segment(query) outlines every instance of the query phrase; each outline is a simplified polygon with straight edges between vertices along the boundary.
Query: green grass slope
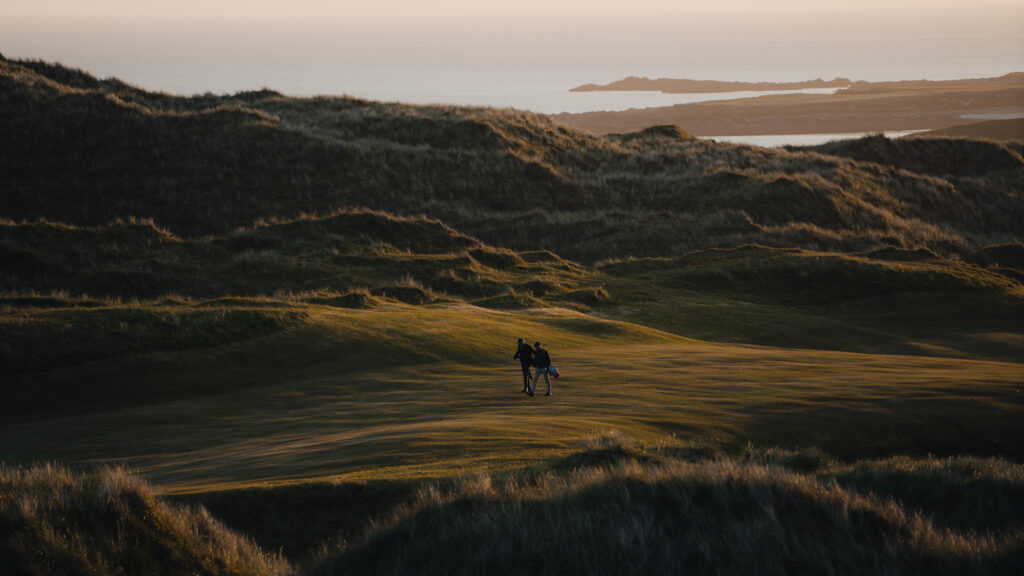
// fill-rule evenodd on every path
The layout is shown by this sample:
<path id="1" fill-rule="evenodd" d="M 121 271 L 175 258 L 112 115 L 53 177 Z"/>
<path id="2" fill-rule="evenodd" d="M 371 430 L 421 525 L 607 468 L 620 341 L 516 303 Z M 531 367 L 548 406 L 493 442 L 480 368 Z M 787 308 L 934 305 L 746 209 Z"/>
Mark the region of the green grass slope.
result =
<path id="1" fill-rule="evenodd" d="M 642 324 L 698 339 L 802 348 L 833 349 L 873 353 L 894 353 L 996 358 L 1015 361 L 1024 359 L 1020 327 L 1024 322 L 1024 294 L 1015 260 L 1020 244 L 991 248 L 972 257 L 977 263 L 946 259 L 927 251 L 905 251 L 891 248 L 851 254 L 749 246 L 699 251 L 675 259 L 635 259 L 607 262 L 598 267 L 610 299 L 594 313 Z"/>
<path id="2" fill-rule="evenodd" d="M 442 478 L 475 471 L 500 471 L 565 455 L 580 437 L 612 427 L 641 438 L 672 435 L 734 450 L 747 444 L 819 449 L 847 459 L 908 454 L 973 454 L 1021 458 L 1020 367 L 1018 363 L 707 344 L 627 323 L 613 322 L 566 310 L 498 311 L 457 304 L 418 306 L 394 303 L 363 310 L 310 305 L 302 322 L 269 335 L 212 347 L 134 351 L 48 370 L 6 376 L 0 443 L 6 461 L 58 460 L 127 462 L 170 491 L 190 492 L 331 478 L 362 480 Z M 553 382 L 554 397 L 532 399 L 519 393 L 522 379 L 512 355 L 516 336 L 543 340 L 564 375 Z"/>

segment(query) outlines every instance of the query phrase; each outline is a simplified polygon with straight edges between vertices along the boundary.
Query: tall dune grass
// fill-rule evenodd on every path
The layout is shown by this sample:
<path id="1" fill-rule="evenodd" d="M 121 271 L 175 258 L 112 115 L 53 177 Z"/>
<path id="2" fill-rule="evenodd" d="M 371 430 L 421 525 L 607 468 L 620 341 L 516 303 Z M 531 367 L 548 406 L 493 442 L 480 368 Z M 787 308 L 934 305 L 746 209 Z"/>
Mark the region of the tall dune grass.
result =
<path id="1" fill-rule="evenodd" d="M 6 574 L 264 574 L 268 575 L 411 574 L 640 574 L 693 573 L 726 574 L 1017 574 L 1024 565 L 1024 466 L 997 459 L 900 457 L 843 463 L 814 450 L 799 452 L 749 448 L 745 454 L 729 458 L 714 450 L 669 439 L 644 444 L 615 432 L 590 439 L 580 451 L 546 464 L 495 476 L 479 475 L 422 485 L 418 492 L 407 486 L 351 487 L 282 487 L 188 499 L 209 499 L 234 522 L 230 530 L 201 507 L 168 502 L 138 477 L 112 467 L 77 473 L 53 464 L 21 468 L 0 467 L 0 558 Z M 265 552 L 236 530 L 250 531 L 272 550 L 287 542 L 292 561 Z M 305 532 L 307 528 L 322 540 L 318 546 Z M 340 531 L 338 539 L 328 536 L 331 526 Z M 311 514 L 309 524 L 296 520 Z"/>
<path id="2" fill-rule="evenodd" d="M 102 468 L 93 472 L 79 473 L 54 464 L 21 468 L 0 467 L 0 567 L 5 575 L 57 575 L 108 576 L 113 574 L 190 575 L 247 575 L 284 576 L 294 573 L 291 567 L 282 557 L 263 552 L 247 538 L 228 529 L 202 508 L 173 505 L 156 496 L 147 483 L 119 468 Z"/>
<path id="3" fill-rule="evenodd" d="M 1024 566 L 1024 511 L 1014 503 L 1024 485 L 1024 470 L 1020 465 L 972 459 L 860 462 L 855 467 L 858 484 L 842 466 L 827 462 L 810 471 L 796 471 L 794 462 L 815 460 L 815 455 L 760 455 L 738 460 L 718 458 L 691 462 L 663 453 L 650 453 L 616 442 L 589 451 L 592 464 L 561 473 L 547 472 L 498 478 L 483 476 L 465 479 L 455 485 L 426 487 L 416 499 L 370 527 L 362 540 L 326 550 L 311 566 L 311 573 L 324 575 L 436 573 L 495 574 L 904 574 L 1010 574 Z M 985 484 L 987 499 L 960 496 L 964 469 L 974 469 L 973 480 Z M 944 493 L 913 494 L 913 487 L 927 483 L 943 487 Z M 983 516 L 999 520 L 979 525 L 965 519 Z M 957 517 L 950 522 L 932 511 L 937 507 Z M 897 470 L 906 476 L 884 478 Z"/>
<path id="4" fill-rule="evenodd" d="M 0 212 L 16 221 L 41 217 L 81 225 L 103 225 L 118 218 L 150 218 L 180 237 L 220 234 L 264 220 L 361 206 L 403 215 L 427 214 L 493 245 L 520 250 L 542 248 L 585 262 L 632 256 L 677 256 L 693 250 L 747 243 L 844 251 L 864 250 L 886 244 L 906 249 L 927 248 L 943 255 L 962 255 L 988 244 L 1020 242 L 1019 223 L 1024 217 L 1019 191 L 1024 175 L 1024 159 L 1013 145 L 965 140 L 889 140 L 879 137 L 806 149 L 771 149 L 723 144 L 690 138 L 678 127 L 664 127 L 612 138 L 595 137 L 563 126 L 546 117 L 519 111 L 378 103 L 346 98 L 291 98 L 269 91 L 185 98 L 148 92 L 52 64 L 0 60 L 0 108 L 9 120 L 0 136 L 0 169 L 6 177 L 0 188 Z"/>

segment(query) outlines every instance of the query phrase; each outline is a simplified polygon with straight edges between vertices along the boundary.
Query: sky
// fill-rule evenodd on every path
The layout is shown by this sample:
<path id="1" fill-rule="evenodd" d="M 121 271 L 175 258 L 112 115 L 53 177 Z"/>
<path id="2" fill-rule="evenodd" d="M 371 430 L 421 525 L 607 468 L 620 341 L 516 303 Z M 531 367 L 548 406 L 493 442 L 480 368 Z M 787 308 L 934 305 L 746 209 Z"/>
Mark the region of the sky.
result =
<path id="1" fill-rule="evenodd" d="M 244 17 L 248 18 L 315 17 L 349 18 L 356 17 L 455 15 L 480 16 L 566 16 L 626 14 L 680 14 L 700 12 L 765 12 L 806 11 L 821 12 L 847 11 L 938 10 L 987 6 L 1019 6 L 1020 0 L 827 0 L 712 0 L 566 0 L 327 0 L 0 0 L 0 14 L 34 16 L 72 15 L 204 18 Z"/>

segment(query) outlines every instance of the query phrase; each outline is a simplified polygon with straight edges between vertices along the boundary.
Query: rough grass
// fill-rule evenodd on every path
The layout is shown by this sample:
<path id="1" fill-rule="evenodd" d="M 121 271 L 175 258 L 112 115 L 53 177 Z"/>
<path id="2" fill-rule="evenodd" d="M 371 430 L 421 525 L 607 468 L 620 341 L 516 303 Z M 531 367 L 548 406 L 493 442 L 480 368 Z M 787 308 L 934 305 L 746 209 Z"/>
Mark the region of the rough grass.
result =
<path id="1" fill-rule="evenodd" d="M 678 256 L 694 250 L 748 243 L 819 250 L 862 251 L 887 244 L 907 249 L 927 248 L 942 255 L 963 255 L 989 244 L 1021 241 L 1018 224 L 1024 217 L 1020 193 L 1024 164 L 1016 148 L 993 142 L 916 139 L 896 142 L 878 138 L 811 149 L 772 150 L 694 140 L 672 125 L 610 139 L 582 134 L 537 115 L 513 111 L 386 104 L 343 98 L 292 99 L 270 91 L 186 98 L 151 93 L 53 65 L 4 60 L 0 62 L 0 105 L 9 121 L 0 137 L 0 169 L 5 174 L 0 204 L 5 217 L 20 220 L 43 218 L 85 226 L 102 226 L 118 218 L 150 218 L 180 237 L 221 234 L 265 220 L 361 206 L 403 215 L 427 214 L 493 245 L 521 250 L 543 248 L 583 262 L 631 256 Z"/>
<path id="2" fill-rule="evenodd" d="M 278 576 L 292 574 L 293 570 L 282 557 L 262 551 L 247 538 L 227 528 L 202 508 L 170 504 L 156 495 L 147 482 L 118 468 L 102 468 L 92 472 L 78 473 L 56 465 L 41 465 L 25 468 L 12 468 L 0 464 L 0 562 L 6 575 L 62 575 L 67 574 L 105 576 L 113 574 L 193 575 L 255 575 Z"/>
<path id="3" fill-rule="evenodd" d="M 1020 359 L 1023 351 L 1014 338 L 1023 317 L 1019 243 L 989 246 L 962 259 L 945 258 L 928 250 L 905 251 L 892 246 L 859 253 L 824 252 L 751 245 L 694 252 L 677 258 L 612 260 L 593 268 L 568 261 L 548 251 L 517 252 L 485 245 L 435 221 L 362 211 L 344 211 L 331 215 L 270 223 L 220 236 L 181 240 L 145 221 L 89 229 L 51 223 L 0 223 L 1 276 L 0 329 L 6 336 L 0 350 L 10 374 L 153 350 L 209 346 L 266 334 L 294 324 L 309 304 L 366 309 L 393 301 L 416 305 L 461 302 L 502 310 L 561 306 L 652 326 L 684 336 L 719 341 L 847 350 Z"/>
<path id="4" fill-rule="evenodd" d="M 490 574 L 635 574 L 668 573 L 834 574 L 867 573 L 1002 574 L 1020 570 L 1024 556 L 1023 510 L 1014 503 L 1024 487 L 1022 466 L 995 460 L 936 460 L 864 461 L 855 465 L 862 478 L 900 468 L 908 478 L 889 478 L 868 486 L 849 487 L 836 481 L 840 469 L 827 465 L 815 471 L 798 471 L 783 463 L 718 458 L 691 462 L 671 456 L 671 447 L 661 446 L 652 453 L 616 441 L 579 453 L 578 460 L 605 461 L 566 471 L 471 477 L 451 485 L 433 485 L 421 490 L 419 497 L 369 526 L 363 538 L 345 542 L 309 564 L 313 574 L 485 573 Z M 1007 522 L 953 528 L 941 520 L 955 505 L 957 517 L 1013 518 Z M 972 471 L 972 480 L 990 488 L 984 501 L 958 495 L 964 484 L 962 468 Z M 919 479 L 939 489 L 903 500 L 891 491 L 907 488 Z"/>
<path id="5" fill-rule="evenodd" d="M 344 210 L 323 217 L 307 216 L 293 220 L 268 223 L 222 235 L 181 240 L 149 222 L 124 222 L 93 228 L 43 222 L 27 223 L 0 222 L 0 290 L 15 292 L 7 299 L 30 305 L 21 294 L 63 293 L 112 299 L 155 299 L 170 294 L 195 300 L 227 296 L 310 298 L 322 303 L 362 290 L 373 296 L 416 304 L 454 299 L 471 302 L 486 302 L 513 289 L 528 295 L 557 300 L 575 289 L 595 291 L 593 270 L 568 262 L 557 256 L 541 259 L 485 245 L 434 220 L 401 217 L 362 210 Z"/>
<path id="6" fill-rule="evenodd" d="M 817 450 L 748 449 L 734 456 L 667 436 L 646 442 L 613 430 L 590 436 L 567 456 L 496 474 L 475 474 L 422 483 L 334 482 L 210 493 L 171 500 L 158 496 L 141 478 L 110 467 L 81 473 L 50 465 L 0 469 L 0 557 L 11 574 L 108 574 L 116 572 L 158 574 L 551 574 L 750 573 L 754 574 L 851 573 L 1013 574 L 1024 568 L 1024 466 L 999 459 L 968 457 L 838 461 Z M 292 562 L 263 551 L 282 549 Z M 229 528 L 211 516 L 206 507 L 227 520 Z"/>

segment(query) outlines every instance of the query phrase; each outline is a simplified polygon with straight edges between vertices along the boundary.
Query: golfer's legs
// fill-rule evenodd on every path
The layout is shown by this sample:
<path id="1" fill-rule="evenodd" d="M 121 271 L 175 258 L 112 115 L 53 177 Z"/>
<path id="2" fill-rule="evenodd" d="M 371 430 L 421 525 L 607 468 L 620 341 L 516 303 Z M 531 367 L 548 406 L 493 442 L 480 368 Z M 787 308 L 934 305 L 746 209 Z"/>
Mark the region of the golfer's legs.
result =
<path id="1" fill-rule="evenodd" d="M 536 368 L 532 387 L 531 392 L 536 392 L 537 385 L 539 382 L 539 378 L 542 373 L 545 377 L 549 393 L 550 391 L 550 380 L 548 371 L 545 369 Z"/>

